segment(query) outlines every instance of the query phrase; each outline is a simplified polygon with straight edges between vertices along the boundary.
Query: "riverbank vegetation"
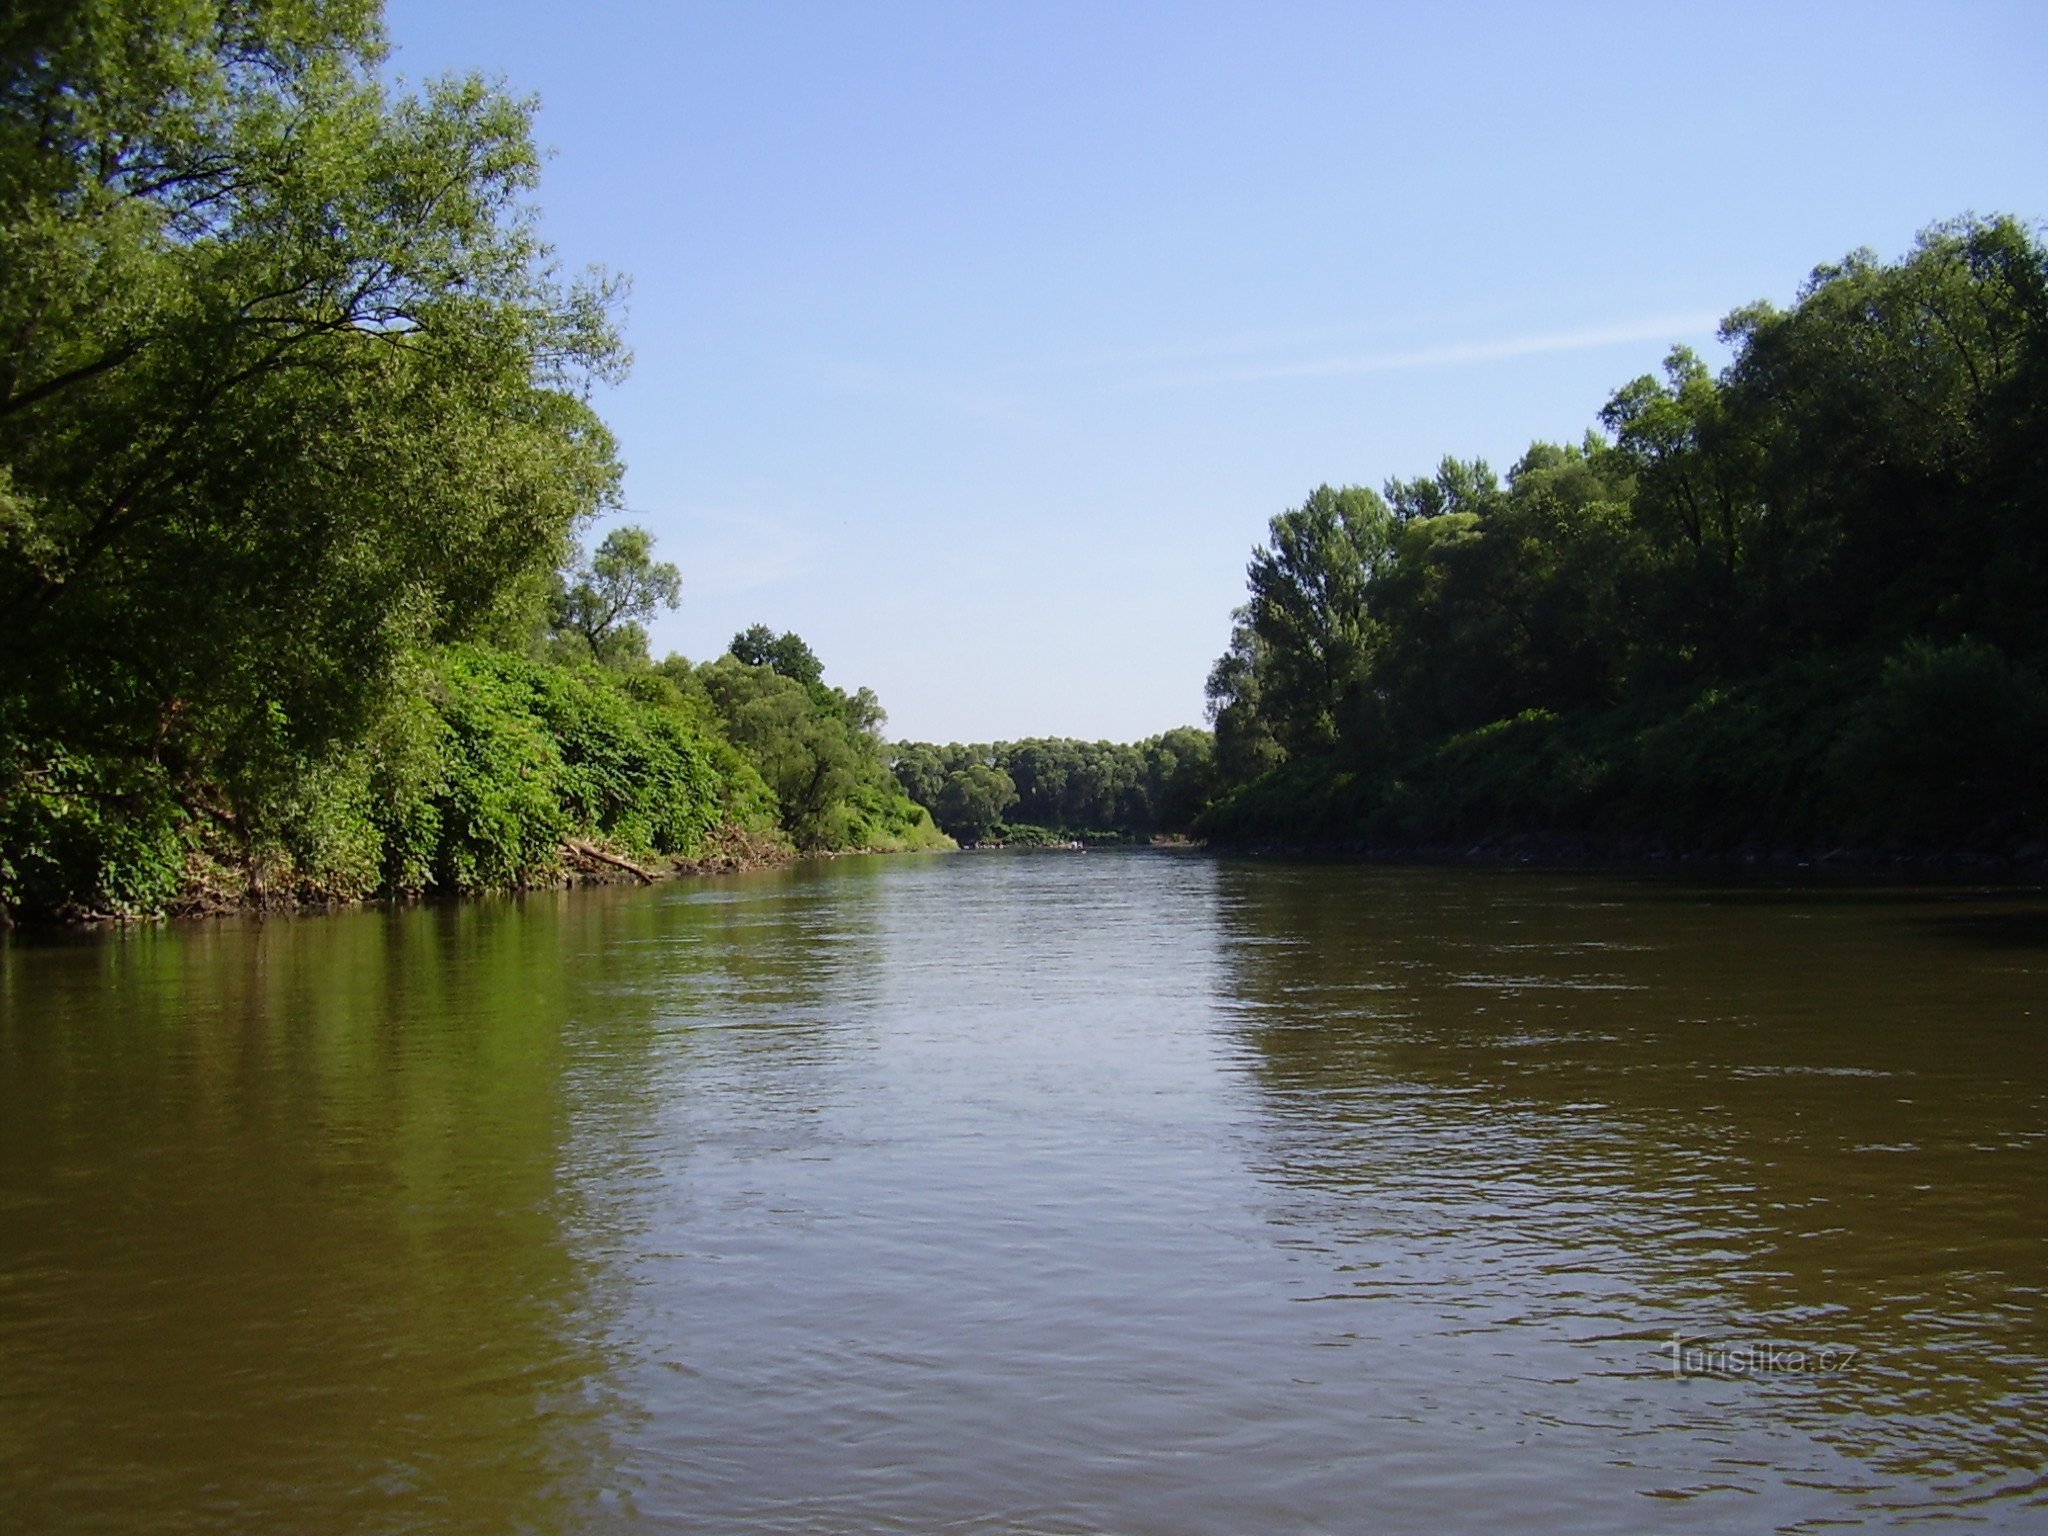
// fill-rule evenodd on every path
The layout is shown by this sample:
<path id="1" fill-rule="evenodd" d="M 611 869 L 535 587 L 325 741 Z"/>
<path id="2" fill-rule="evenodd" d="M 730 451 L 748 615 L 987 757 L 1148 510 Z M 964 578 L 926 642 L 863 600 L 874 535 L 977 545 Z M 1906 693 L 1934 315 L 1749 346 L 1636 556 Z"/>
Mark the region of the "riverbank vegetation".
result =
<path id="1" fill-rule="evenodd" d="M 562 278 L 535 230 L 533 105 L 476 78 L 446 78 L 404 95 L 381 83 L 382 31 L 374 4 L 188 6 L 39 6 L 14 20 L 0 56 L 0 914 L 148 913 L 236 901 L 514 888 L 659 859 L 731 862 L 813 847 L 932 845 L 943 840 L 886 772 L 876 702 L 740 660 L 650 663 L 643 624 L 679 583 L 638 529 L 616 529 L 585 559 L 577 532 L 618 505 L 619 459 L 590 395 L 625 371 L 614 277 Z"/>
<path id="2" fill-rule="evenodd" d="M 906 794 L 929 811 L 940 827 L 962 842 L 999 841 L 1024 847 L 1054 843 L 1139 841 L 1161 834 L 1184 834 L 1218 788 L 1213 737 L 1208 731 L 1182 727 L 1133 745 L 1054 738 L 971 745 L 904 742 L 892 748 L 893 769 Z"/>
<path id="3" fill-rule="evenodd" d="M 1446 458 L 1434 474 L 1373 489 L 1324 487 L 1275 519 L 1248 567 L 1248 599 L 1208 683 L 1224 791 L 1198 825 L 1222 841 L 1408 848 L 1520 841 L 1595 852 L 1852 848 L 2038 855 L 2048 827 L 2048 261 L 2037 234 L 2012 219 L 1968 220 L 1931 229 L 1895 264 L 1861 252 L 1815 272 L 1790 310 L 1756 303 L 1723 322 L 1733 358 L 1717 376 L 1685 348 L 1615 393 L 1582 443 L 1532 445 L 1502 478 L 1482 462 Z"/>
<path id="4" fill-rule="evenodd" d="M 833 686 L 801 638 L 755 625 L 708 663 L 650 657 L 646 622 L 680 598 L 682 575 L 631 525 L 582 541 L 619 504 L 620 460 L 591 396 L 626 370 L 613 276 L 563 277 L 536 231 L 533 105 L 475 77 L 390 88 L 373 0 L 217 7 L 137 0 L 24 11 L 0 45 L 0 915 L 124 915 L 260 902 L 516 889 L 592 872 L 731 866 L 808 851 L 1133 839 L 1190 831 L 1225 841 L 1407 848 L 1525 840 L 1596 852 L 1832 846 L 2019 854 L 2048 842 L 2048 252 L 2014 219 L 1964 220 L 1932 229 L 1897 263 L 1860 253 L 1816 271 L 1790 310 L 1752 304 L 1723 324 L 1732 359 L 1717 375 L 1686 349 L 1616 392 L 1580 443 L 1534 443 L 1503 476 L 1471 459 L 1377 490 L 1324 487 L 1273 520 L 1209 691 L 1214 732 L 1177 730 L 1141 743 L 884 744 L 879 700 Z"/>

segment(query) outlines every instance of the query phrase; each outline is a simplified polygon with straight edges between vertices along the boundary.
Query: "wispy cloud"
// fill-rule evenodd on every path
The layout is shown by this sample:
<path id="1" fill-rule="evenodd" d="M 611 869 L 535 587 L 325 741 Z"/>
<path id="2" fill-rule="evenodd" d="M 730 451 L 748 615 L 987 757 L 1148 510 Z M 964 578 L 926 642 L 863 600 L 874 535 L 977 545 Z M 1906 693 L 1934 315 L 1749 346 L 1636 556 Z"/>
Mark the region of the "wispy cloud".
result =
<path id="1" fill-rule="evenodd" d="M 1154 388 L 1265 382 L 1448 367 L 1662 340 L 1671 341 L 1714 333 L 1720 317 L 1709 312 L 1664 315 L 1611 325 L 1474 342 L 1452 343 L 1422 348 L 1279 360 L 1220 368 L 1159 373 L 1132 379 L 1132 388 Z"/>

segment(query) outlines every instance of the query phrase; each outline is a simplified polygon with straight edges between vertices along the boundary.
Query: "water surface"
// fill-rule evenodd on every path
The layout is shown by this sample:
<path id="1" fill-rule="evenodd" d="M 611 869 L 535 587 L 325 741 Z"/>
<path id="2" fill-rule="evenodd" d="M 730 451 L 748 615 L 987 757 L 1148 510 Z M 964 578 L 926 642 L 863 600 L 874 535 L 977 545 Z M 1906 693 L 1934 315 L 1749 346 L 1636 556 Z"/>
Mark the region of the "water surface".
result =
<path id="1" fill-rule="evenodd" d="M 1617 876 L 1299 866 L 1103 852 L 844 861 L 723 881 L 11 943 L 0 956 L 0 1531 L 911 1532 L 1732 1531 L 1919 1524 L 2022 1530 L 2048 1527 L 2048 1051 L 2048 905 L 2035 893 L 1693 887 Z"/>

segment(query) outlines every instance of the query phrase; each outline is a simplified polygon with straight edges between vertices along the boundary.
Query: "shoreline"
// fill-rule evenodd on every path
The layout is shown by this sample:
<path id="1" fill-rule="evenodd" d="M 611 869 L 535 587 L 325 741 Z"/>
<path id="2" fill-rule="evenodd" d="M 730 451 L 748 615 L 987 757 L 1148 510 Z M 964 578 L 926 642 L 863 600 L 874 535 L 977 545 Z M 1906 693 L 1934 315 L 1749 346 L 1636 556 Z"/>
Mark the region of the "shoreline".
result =
<path id="1" fill-rule="evenodd" d="M 2048 887 L 2048 850 L 2034 844 L 1997 854 L 1978 850 L 1892 851 L 1856 848 L 1743 847 L 1731 850 L 1669 845 L 1635 838 L 1615 845 L 1567 836 L 1528 834 L 1455 843 L 1391 844 L 1358 839 L 1316 841 L 1155 839 L 1147 843 L 1089 845 L 1090 851 L 1168 850 L 1237 859 L 1476 869 L 1589 870 L 1654 874 L 1916 882 L 1960 888 L 1988 884 L 2021 889 Z M 0 912 L 0 933 L 57 933 L 205 922 L 235 917 L 316 916 L 366 908 L 449 905 L 472 900 L 758 872 L 810 860 L 915 851 L 1006 852 L 1068 852 L 1066 846 L 963 846 L 957 850 L 847 849 L 804 852 L 753 838 L 732 841 L 694 857 L 668 857 L 639 864 L 588 844 L 565 844 L 559 874 L 554 880 L 500 889 L 341 896 L 264 891 L 255 879 L 239 893 L 201 887 L 184 894 L 163 912 L 131 915 L 82 910 L 26 920 Z"/>
<path id="2" fill-rule="evenodd" d="M 235 866 L 247 882 L 237 892 L 199 878 L 160 912 L 127 914 L 77 909 L 47 916 L 19 917 L 0 910 L 0 933 L 55 933 L 172 924 L 195 924 L 236 917 L 327 915 L 376 906 L 398 907 L 440 905 L 539 892 L 634 884 L 650 885 L 685 878 L 738 874 L 779 867 L 813 857 L 832 857 L 833 853 L 805 853 L 767 839 L 742 835 L 719 839 L 695 856 L 663 856 L 640 863 L 580 840 L 564 843 L 557 878 L 518 886 L 469 890 L 432 889 L 396 894 L 378 892 L 355 896 L 266 890 L 254 866 Z"/>
<path id="3" fill-rule="evenodd" d="M 1651 873 L 1920 879 L 1958 885 L 1988 881 L 2021 886 L 2048 886 L 2048 847 L 2036 842 L 1997 852 L 1970 849 L 1888 850 L 1849 846 L 1772 846 L 1749 844 L 1727 849 L 1635 838 L 1611 842 L 1562 834 L 1517 834 L 1446 843 L 1381 843 L 1361 838 L 1300 842 L 1277 840 L 1211 840 L 1201 846 L 1221 856 L 1256 859 L 1277 858 L 1319 862 L 1487 868 L 1594 869 Z"/>

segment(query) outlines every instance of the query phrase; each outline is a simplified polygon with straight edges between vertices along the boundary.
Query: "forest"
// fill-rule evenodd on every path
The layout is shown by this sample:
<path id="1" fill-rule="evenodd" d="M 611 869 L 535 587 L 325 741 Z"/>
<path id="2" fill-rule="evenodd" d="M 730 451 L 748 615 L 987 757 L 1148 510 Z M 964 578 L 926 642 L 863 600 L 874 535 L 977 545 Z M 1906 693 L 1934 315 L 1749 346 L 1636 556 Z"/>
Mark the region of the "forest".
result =
<path id="1" fill-rule="evenodd" d="M 1371 487 L 1323 485 L 1272 520 L 1247 569 L 1247 597 L 1206 683 L 1214 738 L 1180 730 L 1135 747 L 1056 741 L 893 749 L 902 786 L 962 842 L 1190 832 L 1217 845 L 1568 857 L 1763 856 L 1943 857 L 2039 864 L 2048 843 L 2048 256 L 2037 234 L 2014 218 L 1963 219 L 1928 229 L 1902 261 L 1860 252 L 1814 271 L 1789 310 L 1758 303 L 1730 313 L 1720 331 L 1732 358 L 1717 374 L 1684 347 L 1614 393 L 1579 443 L 1533 443 L 1502 476 L 1482 460 L 1445 457 L 1432 474 Z"/>
<path id="2" fill-rule="evenodd" d="M 889 743 L 875 694 L 835 687 L 799 636 L 756 625 L 709 662 L 651 657 L 646 623 L 681 598 L 681 575 L 634 525 L 589 535 L 622 510 L 618 448 L 591 401 L 627 370 L 616 275 L 563 276 L 537 229 L 534 103 L 474 76 L 389 87 L 377 4 L 192 6 L 149 2 L 21 10 L 0 49 L 0 918 L 84 918 L 525 888 L 586 873 L 734 867 L 803 852 L 1196 835 L 1218 843 L 1404 850 L 1517 845 L 1566 855 L 1849 848 L 2039 857 L 2048 830 L 2048 256 L 2036 231 L 2009 217 L 1937 225 L 1895 263 L 1862 252 L 1815 271 L 1790 309 L 1755 303 L 1728 316 L 1719 373 L 1683 349 L 1615 393 L 1579 443 L 1532 445 L 1504 474 L 1460 458 L 1381 488 L 1323 486 L 1272 520 L 1208 687 L 1212 727 L 1115 742 Z"/>
<path id="3" fill-rule="evenodd" d="M 1896 263 L 1863 251 L 1814 271 L 1790 309 L 1759 303 L 1732 312 L 1720 329 L 1732 358 L 1717 374 L 1685 348 L 1614 393 L 1581 443 L 1533 443 L 1502 477 L 1482 461 L 1445 458 L 1433 474 L 1372 488 L 1323 486 L 1274 519 L 1248 565 L 1247 598 L 1207 682 L 1222 792 L 1196 825 L 1220 842 L 1400 849 L 1522 846 L 1556 854 L 1931 854 L 2040 862 L 2048 821 L 2048 263 L 2039 234 L 2012 218 L 1967 218 L 1932 228 Z"/>
<path id="4" fill-rule="evenodd" d="M 1185 833 L 1219 789 L 1211 732 L 1180 727 L 1134 745 L 1047 737 L 992 744 L 899 743 L 891 749 L 894 772 L 906 794 L 930 812 L 944 832 L 963 843 L 1025 846 L 1076 841 L 1129 842 Z"/>

